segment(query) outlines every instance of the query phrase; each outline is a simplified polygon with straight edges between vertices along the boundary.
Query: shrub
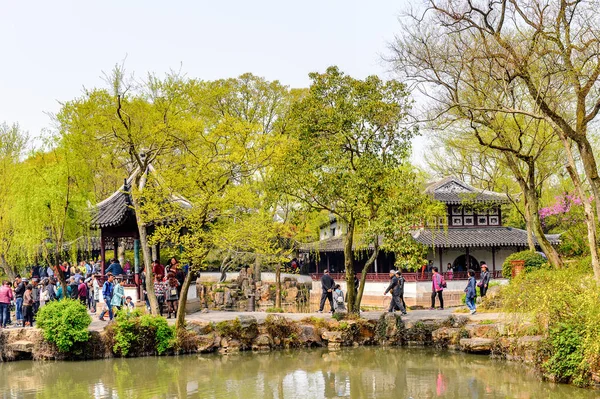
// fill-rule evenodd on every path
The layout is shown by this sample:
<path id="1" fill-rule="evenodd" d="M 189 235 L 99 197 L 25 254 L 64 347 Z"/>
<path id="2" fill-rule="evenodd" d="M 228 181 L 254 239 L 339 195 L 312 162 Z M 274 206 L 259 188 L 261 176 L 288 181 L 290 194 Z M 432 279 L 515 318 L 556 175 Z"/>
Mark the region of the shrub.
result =
<path id="1" fill-rule="evenodd" d="M 269 307 L 271 308 L 267 308 L 266 311 L 268 313 L 284 313 L 284 310 L 282 308 L 276 307 Z"/>
<path id="2" fill-rule="evenodd" d="M 113 352 L 117 355 L 126 356 L 131 353 L 136 354 L 141 354 L 156 353 L 160 355 L 164 353 L 175 345 L 175 328 L 168 325 L 165 317 L 143 314 L 138 310 L 131 312 L 123 310 L 118 312 L 115 318 L 115 323 L 108 328 L 108 333 L 111 339 Z"/>
<path id="3" fill-rule="evenodd" d="M 527 273 L 538 269 L 543 268 L 548 266 L 548 261 L 543 256 L 538 253 L 531 251 L 528 250 L 514 253 L 507 257 L 502 267 L 502 273 L 503 277 L 507 278 L 511 278 L 512 276 L 513 265 L 512 265 L 511 261 L 516 261 L 518 260 L 525 261 L 524 270 Z"/>
<path id="4" fill-rule="evenodd" d="M 41 307 L 36 317 L 37 325 L 43 332 L 44 339 L 56 345 L 59 351 L 64 352 L 78 351 L 75 348 L 77 343 L 87 342 L 90 336 L 88 328 L 92 320 L 88 313 L 86 308 L 80 301 L 68 299 L 58 301 L 52 301 Z"/>
<path id="5" fill-rule="evenodd" d="M 336 312 L 334 314 L 333 312 L 332 318 L 338 321 L 345 319 L 347 314 L 346 313 Z"/>
<path id="6" fill-rule="evenodd" d="M 591 373 L 600 371 L 600 309 L 597 305 L 600 287 L 591 273 L 585 273 L 576 267 L 557 270 L 539 270 L 524 274 L 512 280 L 510 284 L 502 289 L 501 294 L 505 311 L 527 316 L 533 323 L 530 330 L 545 334 L 545 343 L 538 354 L 541 369 L 554 380 L 573 383 L 581 386 L 588 385 Z M 529 331 L 521 334 L 531 334 Z"/>

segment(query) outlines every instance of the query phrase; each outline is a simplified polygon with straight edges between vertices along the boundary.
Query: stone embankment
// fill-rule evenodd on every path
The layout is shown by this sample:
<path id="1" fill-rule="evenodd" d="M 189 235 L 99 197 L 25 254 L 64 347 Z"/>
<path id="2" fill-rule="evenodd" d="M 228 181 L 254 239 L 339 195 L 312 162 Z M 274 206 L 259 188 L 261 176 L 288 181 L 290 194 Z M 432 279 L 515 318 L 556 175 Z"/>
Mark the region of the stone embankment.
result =
<path id="1" fill-rule="evenodd" d="M 531 362 L 535 360 L 542 337 L 525 335 L 511 324 L 497 319 L 471 319 L 466 316 L 451 314 L 443 318 L 413 317 L 402 318 L 398 315 L 385 313 L 376 318 L 374 314 L 366 318 L 339 320 L 314 316 L 301 318 L 295 313 L 293 318 L 275 314 L 262 317 L 240 314 L 234 319 L 220 321 L 188 320 L 188 329 L 185 340 L 176 353 L 216 353 L 229 354 L 241 351 L 265 351 L 289 348 L 327 347 L 333 350 L 342 347 L 372 345 L 403 346 L 434 346 L 453 350 L 497 356 L 512 360 Z M 109 338 L 105 331 L 91 331 L 91 339 L 72 353 L 59 353 L 54 346 L 44 341 L 40 329 L 16 329 L 1 331 L 0 336 L 0 357 L 3 362 L 24 359 L 43 360 L 47 359 L 66 360 L 100 359 L 114 356 Z M 141 353 L 133 350 L 129 356 L 153 355 L 148 352 Z"/>

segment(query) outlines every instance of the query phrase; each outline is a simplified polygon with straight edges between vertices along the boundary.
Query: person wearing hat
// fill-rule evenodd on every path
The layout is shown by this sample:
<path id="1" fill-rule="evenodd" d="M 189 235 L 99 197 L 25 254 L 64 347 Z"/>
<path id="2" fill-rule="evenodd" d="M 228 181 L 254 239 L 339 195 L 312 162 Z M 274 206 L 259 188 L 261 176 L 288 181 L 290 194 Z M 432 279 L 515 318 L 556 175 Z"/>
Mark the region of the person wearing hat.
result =
<path id="1" fill-rule="evenodd" d="M 489 273 L 487 264 L 483 260 L 481 263 L 481 278 L 477 285 L 479 288 L 481 297 L 485 297 L 488 287 L 490 279 L 490 275 Z"/>
<path id="2" fill-rule="evenodd" d="M 330 304 L 331 312 L 334 313 L 333 292 L 335 285 L 333 278 L 329 274 L 329 270 L 325 270 L 323 275 L 321 279 L 322 289 L 322 295 L 319 309 L 319 313 L 322 313 L 325 305 L 326 300 L 328 300 Z"/>
<path id="3" fill-rule="evenodd" d="M 403 304 L 400 300 L 400 290 L 399 281 L 396 275 L 396 271 L 392 269 L 389 273 L 390 277 L 390 283 L 386 290 L 385 289 L 384 295 L 391 291 L 392 295 L 392 299 L 389 306 L 388 312 L 394 312 L 397 308 L 403 313 L 401 314 L 406 314 L 406 310 Z"/>

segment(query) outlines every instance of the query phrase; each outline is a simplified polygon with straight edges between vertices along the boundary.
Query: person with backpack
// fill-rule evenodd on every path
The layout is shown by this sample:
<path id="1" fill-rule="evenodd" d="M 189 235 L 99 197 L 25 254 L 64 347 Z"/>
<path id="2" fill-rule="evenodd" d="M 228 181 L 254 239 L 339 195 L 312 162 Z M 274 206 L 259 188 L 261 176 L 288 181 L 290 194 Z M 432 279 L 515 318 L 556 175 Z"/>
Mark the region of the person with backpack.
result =
<path id="1" fill-rule="evenodd" d="M 335 284 L 334 290 L 332 294 L 334 306 L 334 313 L 337 312 L 345 312 L 346 310 L 344 296 L 344 294 L 339 284 Z"/>
<path id="2" fill-rule="evenodd" d="M 113 319 L 113 313 L 111 305 L 112 297 L 113 299 L 114 283 L 113 285 L 114 276 L 111 272 L 107 274 L 107 279 L 104 283 L 102 289 L 102 294 L 105 304 L 104 308 L 101 313 L 99 317 L 99 321 L 105 321 L 104 316 L 105 313 L 108 312 L 110 321 L 114 320 Z"/>
<path id="3" fill-rule="evenodd" d="M 432 289 L 431 302 L 431 306 L 430 310 L 435 310 L 435 300 L 436 296 L 439 298 L 440 308 L 442 311 L 444 309 L 443 294 L 443 290 L 447 285 L 442 275 L 438 271 L 437 266 L 432 268 L 433 273 L 432 278 Z"/>
<path id="4" fill-rule="evenodd" d="M 476 307 L 475 303 L 476 293 L 476 286 L 475 273 L 473 270 L 469 270 L 468 273 L 469 278 L 467 286 L 464 291 L 466 294 L 466 304 L 470 311 L 471 316 L 476 313 Z"/>
<path id="5" fill-rule="evenodd" d="M 393 313 L 397 308 L 403 313 L 401 314 L 406 314 L 406 310 L 400 300 L 400 292 L 399 281 L 396 275 L 396 271 L 392 269 L 389 273 L 390 277 L 390 283 L 384 293 L 384 295 L 391 291 L 392 295 L 392 299 L 389 306 L 388 312 Z"/>
<path id="6" fill-rule="evenodd" d="M 77 282 L 74 276 L 73 276 L 69 278 L 69 284 L 67 287 L 67 296 L 65 297 L 76 300 L 78 299 L 78 280 Z"/>

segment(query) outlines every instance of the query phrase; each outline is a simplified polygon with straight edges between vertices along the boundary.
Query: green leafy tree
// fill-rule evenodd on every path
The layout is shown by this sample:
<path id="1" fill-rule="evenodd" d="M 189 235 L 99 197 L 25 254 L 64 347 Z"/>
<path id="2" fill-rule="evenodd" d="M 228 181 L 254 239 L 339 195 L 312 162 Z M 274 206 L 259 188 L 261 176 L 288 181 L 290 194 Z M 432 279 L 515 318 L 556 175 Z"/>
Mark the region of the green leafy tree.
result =
<path id="1" fill-rule="evenodd" d="M 406 118 L 411 104 L 405 84 L 395 81 L 385 82 L 373 75 L 361 81 L 344 74 L 336 67 L 330 67 L 324 74 L 310 73 L 312 83 L 308 92 L 293 106 L 290 117 L 290 142 L 278 166 L 277 189 L 285 193 L 307 208 L 327 211 L 346 226 L 344 251 L 349 310 L 355 312 L 359 311 L 366 273 L 378 256 L 383 241 L 389 248 L 402 249 L 397 260 L 407 267 L 415 266 L 422 260 L 423 250 L 409 239 L 409 228 L 423 224 L 429 202 L 427 197 L 422 196 L 418 178 L 407 162 L 411 141 L 417 130 L 406 126 Z M 361 289 L 356 299 L 354 295 L 354 250 L 361 245 L 374 248 L 363 269 Z M 357 232 L 361 237 L 360 241 L 355 239 Z"/>

